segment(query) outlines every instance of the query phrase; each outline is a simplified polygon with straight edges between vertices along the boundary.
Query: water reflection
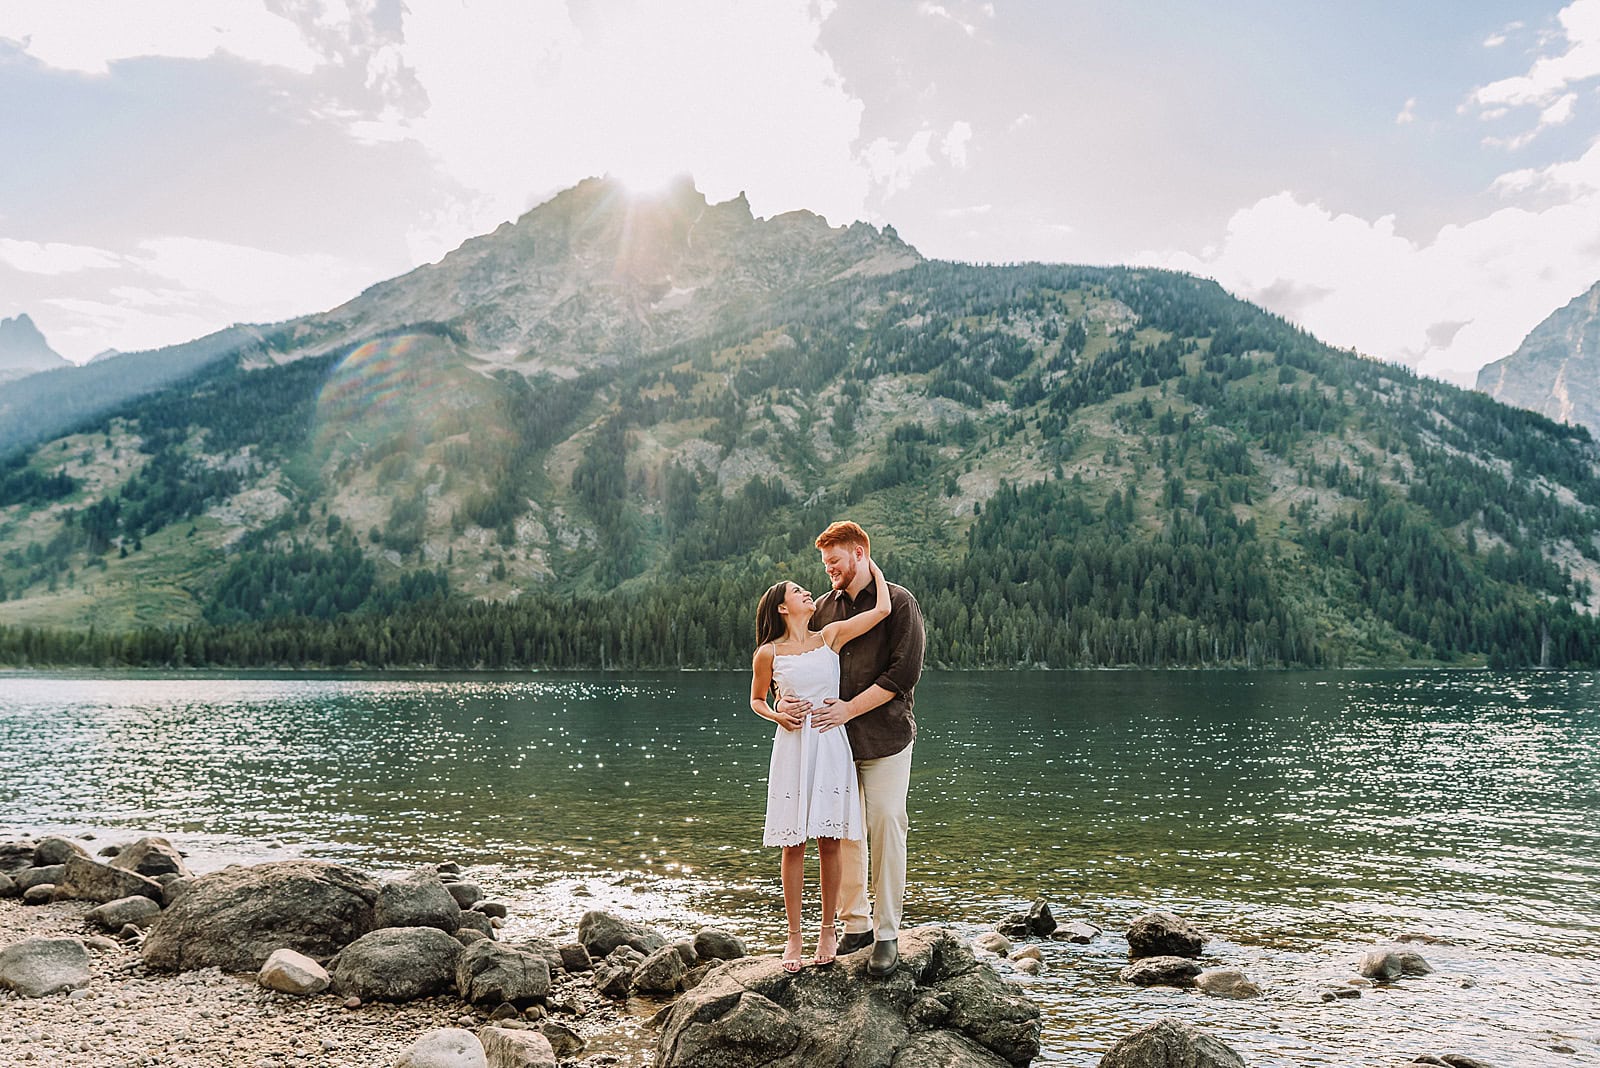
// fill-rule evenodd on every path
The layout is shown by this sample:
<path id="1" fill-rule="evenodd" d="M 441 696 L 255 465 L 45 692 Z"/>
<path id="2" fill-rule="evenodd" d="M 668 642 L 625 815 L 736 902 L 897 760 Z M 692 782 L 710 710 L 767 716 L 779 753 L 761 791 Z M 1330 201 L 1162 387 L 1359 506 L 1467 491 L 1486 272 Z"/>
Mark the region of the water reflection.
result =
<path id="1" fill-rule="evenodd" d="M 1038 894 L 1113 931 L 1150 906 L 1183 911 L 1219 936 L 1211 955 L 1268 982 L 1268 997 L 1239 1005 L 1116 985 L 1124 950 L 1113 937 L 1086 947 L 1046 946 L 1050 971 L 1031 984 L 1050 1006 L 1049 1056 L 1085 1065 L 1136 1021 L 1175 1012 L 1224 1031 L 1253 1064 L 1333 1064 L 1434 1051 L 1439 1037 L 1498 1064 L 1539 1063 L 1558 1034 L 1595 1056 L 1594 983 L 1585 973 L 1600 935 L 1599 685 L 1590 675 L 1295 675 L 1088 673 L 931 676 L 922 688 L 911 800 L 913 828 L 908 922 L 947 921 L 975 929 Z M 524 925 L 569 924 L 580 909 L 601 903 L 681 926 L 721 917 L 769 949 L 779 928 L 775 856 L 758 846 L 770 728 L 743 709 L 743 675 L 375 678 L 51 678 L 0 675 L 0 831 L 163 829 L 208 861 L 302 853 L 386 869 L 453 857 L 518 906 Z M 1441 975 L 1328 1008 L 1309 994 L 1318 978 L 1342 979 L 1363 947 L 1407 928 L 1446 934 L 1452 943 L 1426 949 Z"/>

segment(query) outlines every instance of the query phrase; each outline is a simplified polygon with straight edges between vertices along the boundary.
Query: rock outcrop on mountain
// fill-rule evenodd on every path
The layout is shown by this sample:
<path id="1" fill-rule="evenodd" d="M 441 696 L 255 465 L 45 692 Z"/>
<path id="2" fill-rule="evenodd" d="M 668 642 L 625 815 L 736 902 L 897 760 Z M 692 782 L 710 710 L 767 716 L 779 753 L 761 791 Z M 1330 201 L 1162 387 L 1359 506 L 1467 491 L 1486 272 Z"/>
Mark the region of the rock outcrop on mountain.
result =
<path id="1" fill-rule="evenodd" d="M 12 318 L 0 320 L 0 382 L 15 380 L 43 371 L 70 367 L 71 363 L 55 352 L 29 316 L 23 314 Z"/>
<path id="2" fill-rule="evenodd" d="M 719 314 L 844 276 L 888 274 L 921 263 L 922 256 L 892 231 L 860 222 L 834 227 L 812 212 L 797 211 L 762 220 L 753 216 L 745 196 L 711 205 L 686 177 L 656 196 L 633 194 L 617 180 L 592 177 L 490 233 L 468 241 L 438 262 L 372 287 L 337 309 L 288 324 L 279 343 L 297 354 L 314 355 L 344 343 L 421 323 L 446 325 L 468 351 L 497 363 L 512 363 L 525 372 L 614 364 L 704 332 Z"/>
<path id="3" fill-rule="evenodd" d="M 1540 323 L 1511 355 L 1482 367 L 1475 388 L 1502 402 L 1536 411 L 1562 422 L 1583 426 L 1600 436 L 1600 281 L 1594 286 Z"/>

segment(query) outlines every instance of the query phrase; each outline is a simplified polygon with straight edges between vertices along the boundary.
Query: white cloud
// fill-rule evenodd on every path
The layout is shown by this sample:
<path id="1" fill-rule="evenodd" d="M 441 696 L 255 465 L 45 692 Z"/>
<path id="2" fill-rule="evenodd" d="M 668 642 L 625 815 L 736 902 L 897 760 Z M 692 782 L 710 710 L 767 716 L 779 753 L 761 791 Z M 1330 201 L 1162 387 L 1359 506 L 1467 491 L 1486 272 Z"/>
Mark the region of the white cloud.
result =
<path id="1" fill-rule="evenodd" d="M 1426 373 L 1468 383 L 1480 365 L 1511 353 L 1536 324 L 1595 282 L 1600 228 L 1600 151 L 1598 144 L 1582 161 L 1504 179 L 1500 188 L 1518 191 L 1562 187 L 1572 195 L 1542 210 L 1512 205 L 1466 223 L 1442 227 L 1430 241 L 1412 241 L 1398 235 L 1392 215 L 1370 220 L 1303 202 L 1287 192 L 1263 199 L 1233 215 L 1222 243 L 1197 255 L 1179 252 L 1144 252 L 1139 261 L 1212 276 L 1234 293 L 1285 315 L 1326 341 L 1415 366 Z"/>
<path id="2" fill-rule="evenodd" d="M 0 38 L 17 43 L 25 52 L 50 67 L 96 75 L 106 74 L 112 62 L 143 56 L 202 58 L 221 52 L 253 62 L 308 73 L 322 61 L 290 21 L 268 11 L 259 0 L 10 0 L 0 10 Z"/>
<path id="3" fill-rule="evenodd" d="M 1416 122 L 1417 98 L 1411 97 L 1405 103 L 1402 109 L 1396 116 L 1395 121 L 1397 125 L 1406 125 Z"/>
<path id="4" fill-rule="evenodd" d="M 967 148 L 973 134 L 973 127 L 965 121 L 955 121 L 943 139 L 942 151 L 951 164 L 958 169 L 965 169 L 968 163 Z"/>
<path id="5" fill-rule="evenodd" d="M 875 139 L 862 154 L 874 183 L 883 189 L 885 195 L 890 195 L 908 186 L 915 175 L 934 165 L 930 149 L 933 137 L 932 130 L 924 129 L 914 134 L 902 147 L 883 137 Z"/>
<path id="6" fill-rule="evenodd" d="M 91 270 L 112 268 L 124 265 L 123 258 L 114 253 L 93 247 L 61 243 L 40 243 L 0 237 L 0 262 L 25 273 L 41 275 L 59 275 Z"/>
<path id="7" fill-rule="evenodd" d="M 1538 107 L 1541 111 L 1539 127 L 1566 121 L 1570 117 L 1572 103 L 1563 103 L 1571 87 L 1600 77 L 1600 0 L 1574 0 L 1557 15 L 1565 50 L 1555 55 L 1539 56 L 1525 74 L 1499 80 L 1476 89 L 1469 100 L 1479 107 L 1483 118 L 1490 120 L 1501 117 L 1515 107 Z"/>

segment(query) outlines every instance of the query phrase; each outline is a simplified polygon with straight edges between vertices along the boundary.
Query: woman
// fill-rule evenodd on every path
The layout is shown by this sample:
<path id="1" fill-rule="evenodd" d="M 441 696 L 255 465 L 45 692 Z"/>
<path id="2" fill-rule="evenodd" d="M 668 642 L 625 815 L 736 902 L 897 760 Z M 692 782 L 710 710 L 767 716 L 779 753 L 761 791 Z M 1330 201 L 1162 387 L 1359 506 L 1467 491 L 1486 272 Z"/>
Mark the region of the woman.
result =
<path id="1" fill-rule="evenodd" d="M 802 955 L 801 911 L 806 840 L 817 839 L 823 916 L 813 964 L 829 964 L 836 955 L 835 915 L 840 881 L 839 840 L 861 838 L 863 826 L 856 772 L 846 731 L 819 731 L 806 716 L 792 717 L 768 705 L 768 694 L 799 696 L 821 709 L 826 699 L 839 697 L 839 649 L 890 615 L 889 587 L 879 567 L 869 561 L 877 592 L 876 607 L 850 618 L 831 623 L 815 633 L 808 628 L 815 607 L 811 594 L 791 581 L 780 581 L 766 591 L 758 604 L 750 704 L 755 713 L 778 724 L 770 763 L 764 845 L 782 846 L 781 875 L 789 938 L 782 959 L 785 971 L 799 971 Z"/>

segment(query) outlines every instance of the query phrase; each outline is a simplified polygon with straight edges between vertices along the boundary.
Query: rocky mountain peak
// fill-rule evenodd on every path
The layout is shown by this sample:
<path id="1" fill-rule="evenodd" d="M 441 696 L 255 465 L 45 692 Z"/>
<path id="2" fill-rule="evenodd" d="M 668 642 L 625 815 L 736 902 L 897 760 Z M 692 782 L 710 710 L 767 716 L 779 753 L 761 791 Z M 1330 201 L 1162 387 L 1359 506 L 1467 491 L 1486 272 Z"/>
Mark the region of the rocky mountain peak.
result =
<path id="1" fill-rule="evenodd" d="M 25 313 L 12 318 L 0 319 L 0 381 L 21 378 L 38 372 L 72 366 L 69 362 L 54 351 L 29 315 Z"/>
<path id="2" fill-rule="evenodd" d="M 527 371 L 615 363 L 693 335 L 724 310 L 846 276 L 888 274 L 921 263 L 921 255 L 892 232 L 861 222 L 836 227 L 809 211 L 790 212 L 767 219 L 754 216 L 744 195 L 711 204 L 687 176 L 651 193 L 636 193 L 615 178 L 586 179 L 487 235 L 471 239 L 437 263 L 373 287 L 339 309 L 301 321 L 301 333 L 317 338 L 316 352 L 386 330 L 429 321 L 448 326 L 472 354 Z"/>
<path id="3" fill-rule="evenodd" d="M 1552 314 L 1533 329 L 1514 353 L 1481 368 L 1475 388 L 1502 402 L 1537 411 L 1556 420 L 1584 426 L 1600 437 L 1600 281 L 1592 288 Z"/>

